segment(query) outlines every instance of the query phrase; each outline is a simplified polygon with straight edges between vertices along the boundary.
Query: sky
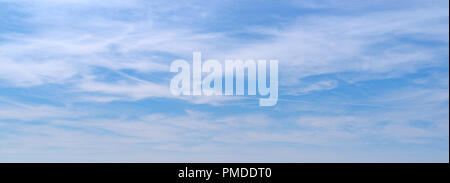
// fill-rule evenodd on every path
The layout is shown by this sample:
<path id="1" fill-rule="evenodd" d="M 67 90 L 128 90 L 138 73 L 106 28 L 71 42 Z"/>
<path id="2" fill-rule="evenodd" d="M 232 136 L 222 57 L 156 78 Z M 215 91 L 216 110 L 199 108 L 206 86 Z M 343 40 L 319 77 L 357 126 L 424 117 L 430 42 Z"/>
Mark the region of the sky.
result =
<path id="1" fill-rule="evenodd" d="M 355 0 L 281 1 L 244 0 L 240 1 L 222 0 L 191 0 L 171 2 L 160 0 L 0 0 L 0 162 L 449 162 L 449 0 L 386 0 L 364 1 Z M 279 89 L 278 104 L 265 108 L 258 105 L 258 96 L 174 96 L 169 92 L 170 82 L 176 73 L 169 72 L 171 61 L 182 59 L 191 62 L 193 51 L 200 51 L 203 59 L 276 59 L 279 63 Z"/>

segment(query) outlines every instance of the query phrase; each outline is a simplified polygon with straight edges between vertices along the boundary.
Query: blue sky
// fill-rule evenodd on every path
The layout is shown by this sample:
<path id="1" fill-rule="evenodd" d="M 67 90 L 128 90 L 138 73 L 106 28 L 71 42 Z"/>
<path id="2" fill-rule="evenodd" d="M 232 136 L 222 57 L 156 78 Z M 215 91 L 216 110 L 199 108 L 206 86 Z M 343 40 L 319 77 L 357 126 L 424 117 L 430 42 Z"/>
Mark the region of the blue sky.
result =
<path id="1" fill-rule="evenodd" d="M 334 0 L 302 1 L 238 1 L 218 0 L 206 1 L 194 0 L 177 2 L 133 0 L 128 1 L 116 0 L 0 0 L 0 162 L 449 162 L 449 2 L 445 0 L 379 1 Z M 201 51 L 204 59 L 279 59 L 279 103 L 272 107 L 259 107 L 257 98 L 250 96 L 178 97 L 171 95 L 168 89 L 174 73 L 169 72 L 170 63 L 175 59 L 192 60 L 192 51 Z"/>

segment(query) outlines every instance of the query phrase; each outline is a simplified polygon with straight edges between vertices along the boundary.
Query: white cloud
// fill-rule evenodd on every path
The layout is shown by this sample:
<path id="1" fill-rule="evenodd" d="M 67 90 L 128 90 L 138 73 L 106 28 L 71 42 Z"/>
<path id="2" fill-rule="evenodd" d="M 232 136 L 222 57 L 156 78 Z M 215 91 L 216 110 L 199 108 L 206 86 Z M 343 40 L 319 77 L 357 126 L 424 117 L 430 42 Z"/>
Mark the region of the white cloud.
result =
<path id="1" fill-rule="evenodd" d="M 68 118 L 82 117 L 91 113 L 89 112 L 84 112 L 72 109 L 65 107 L 56 107 L 51 105 L 47 105 L 43 104 L 37 105 L 26 104 L 5 99 L 0 98 L 0 102 L 1 100 L 7 104 L 0 105 L 0 120 L 20 120 L 24 121 L 41 120 Z"/>
<path id="2" fill-rule="evenodd" d="M 293 24 L 276 29 L 266 28 L 252 29 L 244 26 L 243 31 L 250 33 L 261 33 L 270 37 L 250 43 L 229 37 L 225 34 L 216 32 L 202 33 L 195 27 L 184 26 L 180 27 L 165 25 L 161 20 L 161 15 L 151 13 L 136 21 L 119 20 L 100 14 L 89 18 L 80 14 L 72 14 L 62 11 L 56 11 L 57 16 L 44 13 L 48 6 L 65 8 L 66 4 L 49 1 L 35 8 L 25 9 L 32 16 L 26 19 L 32 22 L 43 23 L 49 27 L 41 26 L 36 27 L 37 32 L 29 35 L 11 34 L 1 35 L 13 41 L 0 43 L 0 57 L 6 66 L 0 69 L 0 79 L 7 81 L 10 86 L 31 86 L 49 83 L 64 83 L 76 76 L 97 75 L 90 68 L 101 67 L 116 71 L 129 69 L 140 72 L 165 72 L 170 61 L 156 53 L 163 53 L 173 57 L 190 58 L 192 51 L 203 51 L 207 57 L 223 59 L 230 58 L 279 59 L 281 76 L 281 87 L 288 85 L 295 86 L 305 77 L 325 74 L 345 72 L 357 72 L 355 77 L 341 77 L 344 81 L 354 82 L 383 77 L 397 77 L 424 67 L 443 64 L 435 58 L 441 54 L 441 49 L 421 47 L 410 43 L 398 42 L 392 46 L 379 46 L 393 40 L 395 35 L 407 35 L 418 39 L 448 42 L 448 27 L 444 20 L 448 18 L 447 8 L 437 7 L 397 11 L 384 11 L 364 14 L 356 16 L 329 16 L 321 15 L 301 17 Z M 97 96 L 82 97 L 81 100 L 103 101 L 139 99 L 153 96 L 162 97 L 173 97 L 166 93 L 166 87 L 159 83 L 98 83 L 88 80 L 71 80 L 82 91 L 97 93 Z M 149 3 L 142 7 L 138 6 L 143 2 L 70 1 L 65 3 L 78 3 L 80 6 L 70 11 L 80 11 L 87 7 L 102 6 L 120 10 L 128 8 L 138 11 L 148 11 L 148 8 L 163 7 L 160 2 Z M 331 89 L 337 86 L 335 82 L 324 81 L 286 93 L 304 93 L 326 89 Z M 222 101 L 229 100 L 224 97 L 205 97 L 196 99 L 185 97 L 187 101 L 200 104 L 205 103 L 220 105 Z M 157 11 L 168 13 L 185 5 L 174 5 Z M 73 21 L 73 26 L 69 27 L 61 22 Z M 65 17 L 60 21 L 53 21 L 55 17 Z M 198 4 L 192 4 L 194 9 Z"/>
<path id="3" fill-rule="evenodd" d="M 300 17 L 297 23 L 280 29 L 260 28 L 252 31 L 272 36 L 272 38 L 236 48 L 232 50 L 218 50 L 216 54 L 221 58 L 229 57 L 246 59 L 251 58 L 278 59 L 283 80 L 279 84 L 286 85 L 298 84 L 298 80 L 305 77 L 326 74 L 344 72 L 354 72 L 366 75 L 386 74 L 397 77 L 405 73 L 409 73 L 428 66 L 446 64 L 441 60 L 436 60 L 447 48 L 443 47 L 437 48 L 430 48 L 396 40 L 400 35 L 420 40 L 428 40 L 448 43 L 448 25 L 446 19 L 448 20 L 448 8 L 434 7 L 425 10 L 418 9 L 399 11 L 384 11 L 356 16 L 318 16 Z M 368 80 L 372 77 L 364 77 Z"/>
<path id="4" fill-rule="evenodd" d="M 149 97 L 172 97 L 168 87 L 164 85 L 160 85 L 148 82 L 144 83 L 131 84 L 126 82 L 110 83 L 104 83 L 92 81 L 93 82 L 85 82 L 78 85 L 79 89 L 85 92 L 96 92 L 100 93 L 109 94 L 125 97 L 129 97 L 133 100 L 137 100 Z"/>
<path id="5" fill-rule="evenodd" d="M 27 86 L 31 86 L 43 84 L 48 83 L 64 83 L 68 79 L 74 76 L 78 71 L 69 63 L 63 61 L 51 60 L 39 62 L 31 61 L 12 61 L 7 58 L 0 58 L 0 62 L 2 63 L 2 67 L 0 67 L 0 79 L 6 80 L 8 84 L 6 85 Z"/>
<path id="6" fill-rule="evenodd" d="M 291 88 L 292 89 L 287 90 L 286 94 L 295 95 L 306 94 L 312 92 L 318 91 L 329 90 L 336 88 L 338 86 L 338 82 L 334 80 L 329 80 L 325 81 L 321 81 L 310 84 L 300 88 L 296 90 Z"/>

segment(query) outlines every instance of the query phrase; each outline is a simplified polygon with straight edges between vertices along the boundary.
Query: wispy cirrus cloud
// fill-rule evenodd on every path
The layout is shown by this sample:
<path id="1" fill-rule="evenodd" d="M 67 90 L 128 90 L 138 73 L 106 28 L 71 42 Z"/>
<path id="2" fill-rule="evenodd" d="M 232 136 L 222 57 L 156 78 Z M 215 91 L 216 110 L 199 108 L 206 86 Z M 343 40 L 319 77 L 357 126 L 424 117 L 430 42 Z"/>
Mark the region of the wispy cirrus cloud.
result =
<path id="1" fill-rule="evenodd" d="M 0 161 L 184 161 L 189 160 L 202 162 L 219 158 L 224 161 L 388 161 L 416 162 L 431 161 L 448 162 L 448 1 L 381 1 L 377 2 L 335 1 L 285 1 L 281 2 L 253 1 L 186 1 L 175 3 L 163 1 L 102 1 L 72 0 L 68 1 L 0 0 L 0 108 Z M 171 74 L 167 72 L 170 62 L 175 59 L 191 59 L 193 51 L 202 51 L 204 59 L 278 59 L 280 64 L 280 103 L 272 108 L 256 108 L 247 96 L 193 97 L 174 97 L 168 90 Z M 120 159 L 120 154 L 136 155 Z"/>

